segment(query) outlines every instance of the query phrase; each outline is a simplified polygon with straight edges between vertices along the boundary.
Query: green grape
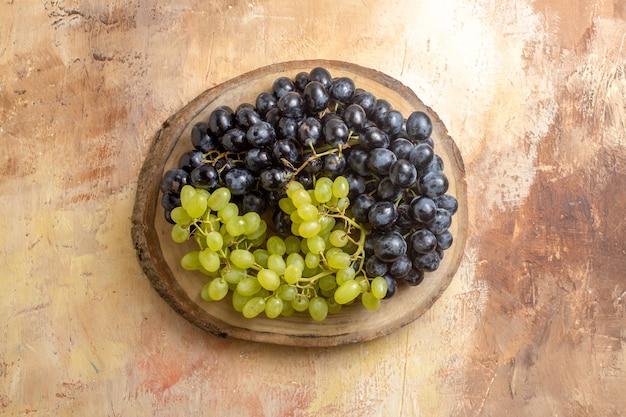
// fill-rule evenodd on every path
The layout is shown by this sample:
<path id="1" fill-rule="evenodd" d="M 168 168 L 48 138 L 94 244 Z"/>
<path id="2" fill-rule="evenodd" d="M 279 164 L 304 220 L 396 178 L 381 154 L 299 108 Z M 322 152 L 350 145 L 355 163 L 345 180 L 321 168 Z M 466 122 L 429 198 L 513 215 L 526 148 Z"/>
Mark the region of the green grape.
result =
<path id="1" fill-rule="evenodd" d="M 267 224 L 265 220 L 261 219 L 260 224 L 257 231 L 247 235 L 248 240 L 255 240 L 262 236 L 266 233 L 267 229 Z"/>
<path id="2" fill-rule="evenodd" d="M 361 294 L 370 291 L 370 284 L 368 279 L 363 276 L 361 276 L 356 279 L 357 283 L 358 282 L 360 289 Z"/>
<path id="3" fill-rule="evenodd" d="M 200 265 L 198 254 L 199 254 L 199 251 L 191 251 L 184 255 L 181 259 L 181 266 L 186 270 L 195 270 L 199 269 Z"/>
<path id="4" fill-rule="evenodd" d="M 336 204 L 337 209 L 341 212 L 345 212 L 347 209 L 349 205 L 349 200 L 347 197 L 343 197 L 339 199 L 338 200 Z"/>
<path id="5" fill-rule="evenodd" d="M 297 211 L 294 211 L 290 214 L 290 219 L 292 222 L 293 223 L 298 225 L 302 223 L 304 221 L 300 216 Z"/>
<path id="6" fill-rule="evenodd" d="M 226 295 L 228 293 L 229 287 L 227 282 L 220 278 L 215 278 L 209 283 L 208 294 L 211 300 L 217 301 L 223 299 Z"/>
<path id="7" fill-rule="evenodd" d="M 283 309 L 281 313 L 281 316 L 285 317 L 289 317 L 293 315 L 295 311 L 291 303 L 292 302 L 284 302 L 283 305 Z"/>
<path id="8" fill-rule="evenodd" d="M 283 304 L 284 304 L 282 299 L 277 297 L 270 297 L 265 304 L 265 313 L 268 318 L 275 318 L 279 316 L 283 310 Z"/>
<path id="9" fill-rule="evenodd" d="M 186 207 L 190 201 L 192 197 L 196 194 L 196 190 L 193 186 L 189 185 L 185 185 L 180 189 L 180 194 L 181 206 L 186 209 Z"/>
<path id="10" fill-rule="evenodd" d="M 327 301 L 328 309 L 329 314 L 335 314 L 340 312 L 342 308 L 342 305 L 336 302 L 334 298 L 335 297 L 329 297 L 325 300 Z"/>
<path id="11" fill-rule="evenodd" d="M 342 176 L 337 176 L 332 185 L 332 192 L 333 196 L 339 199 L 347 197 L 349 192 L 349 184 L 346 178 Z"/>
<path id="12" fill-rule="evenodd" d="M 302 189 L 298 189 L 294 191 L 293 191 L 291 195 L 291 199 L 293 203 L 293 205 L 297 208 L 304 204 L 311 204 L 311 198 L 306 190 Z"/>
<path id="13" fill-rule="evenodd" d="M 318 283 L 319 287 L 322 291 L 330 291 L 335 289 L 337 285 L 336 278 L 334 275 L 327 275 L 319 279 Z"/>
<path id="14" fill-rule="evenodd" d="M 286 261 L 286 265 L 288 266 L 294 264 L 298 266 L 302 269 L 306 268 L 305 267 L 305 263 L 304 258 L 300 253 L 292 253 L 287 256 Z"/>
<path id="15" fill-rule="evenodd" d="M 230 190 L 224 186 L 213 191 L 207 200 L 207 204 L 210 209 L 214 211 L 218 211 L 222 209 L 230 202 L 231 196 Z"/>
<path id="16" fill-rule="evenodd" d="M 248 239 L 247 242 L 251 245 L 251 249 L 252 247 L 257 248 L 261 246 L 265 243 L 266 238 L 266 234 L 265 233 L 260 236 L 252 240 Z"/>
<path id="17" fill-rule="evenodd" d="M 207 197 L 206 193 L 201 192 L 197 192 L 195 195 L 190 198 L 186 205 L 185 209 L 191 218 L 198 218 L 202 216 L 205 212 L 207 208 Z"/>
<path id="18" fill-rule="evenodd" d="M 264 288 L 270 291 L 276 290 L 280 285 L 280 278 L 278 274 L 272 270 L 268 269 L 262 269 L 257 272 L 257 279 L 260 285 Z"/>
<path id="19" fill-rule="evenodd" d="M 348 239 L 346 245 L 342 248 L 344 252 L 350 254 L 350 255 L 354 254 L 357 250 L 358 249 L 358 245 L 354 242 L 352 240 Z"/>
<path id="20" fill-rule="evenodd" d="M 189 237 L 190 236 L 190 232 L 189 228 L 185 228 L 178 224 L 176 224 L 172 227 L 171 232 L 171 239 L 177 243 L 182 243 L 186 241 Z"/>
<path id="21" fill-rule="evenodd" d="M 313 268 L 306 267 L 306 264 L 305 267 L 302 273 L 303 277 L 308 278 L 312 277 L 322 272 L 321 264 L 320 266 L 318 263 L 318 266 Z"/>
<path id="22" fill-rule="evenodd" d="M 229 284 L 235 285 L 239 283 L 241 280 L 247 276 L 246 270 L 240 269 L 235 267 L 231 267 L 231 268 L 227 270 L 223 269 L 221 273 L 222 278 Z"/>
<path id="23" fill-rule="evenodd" d="M 230 261 L 236 266 L 243 269 L 247 269 L 253 266 L 255 259 L 253 254 L 247 250 L 241 249 L 236 249 L 231 252 L 230 257 Z"/>
<path id="24" fill-rule="evenodd" d="M 224 243 L 224 244 L 223 248 L 227 249 L 228 247 L 232 245 L 235 240 L 234 237 L 229 234 L 224 227 L 224 230 L 219 232 L 222 234 L 222 239 Z"/>
<path id="25" fill-rule="evenodd" d="M 245 296 L 241 294 L 236 291 L 234 291 L 232 295 L 232 303 L 234 310 L 241 313 L 246 303 L 252 298 L 254 294 L 253 295 Z"/>
<path id="26" fill-rule="evenodd" d="M 292 307 L 298 312 L 302 312 L 307 310 L 309 305 L 309 299 L 305 296 L 299 293 L 291 303 Z"/>
<path id="27" fill-rule="evenodd" d="M 285 272 L 286 266 L 285 260 L 284 259 L 281 255 L 275 254 L 271 254 L 268 259 L 268 268 L 276 273 L 276 274 L 281 275 Z"/>
<path id="28" fill-rule="evenodd" d="M 262 287 L 257 278 L 253 276 L 247 276 L 241 280 L 237 285 L 236 289 L 236 293 L 246 296 L 252 296 L 256 294 Z"/>
<path id="29" fill-rule="evenodd" d="M 319 295 L 325 298 L 333 297 L 336 287 L 334 288 L 329 290 L 319 289 Z"/>
<path id="30" fill-rule="evenodd" d="M 354 300 L 361 292 L 360 287 L 358 282 L 354 280 L 348 280 L 343 283 L 339 286 L 335 292 L 334 297 L 335 301 L 340 304 L 346 304 Z"/>
<path id="31" fill-rule="evenodd" d="M 320 260 L 320 256 L 311 252 L 310 252 L 306 254 L 305 259 L 305 265 L 306 267 L 311 269 L 315 268 L 319 266 Z"/>
<path id="32" fill-rule="evenodd" d="M 244 306 L 241 312 L 242 312 L 243 316 L 250 319 L 255 317 L 259 314 L 265 310 L 265 301 L 263 297 L 258 297 L 258 296 L 250 299 Z"/>
<path id="33" fill-rule="evenodd" d="M 286 283 L 291 284 L 295 284 L 299 281 L 302 276 L 302 267 L 296 264 L 290 264 L 285 268 L 284 272 L 283 277 Z"/>
<path id="34" fill-rule="evenodd" d="M 332 217 L 323 215 L 322 217 L 321 215 L 318 221 L 320 224 L 321 229 L 320 233 L 324 233 L 329 232 L 335 227 L 336 223 L 335 219 Z"/>
<path id="35" fill-rule="evenodd" d="M 299 223 L 292 222 L 290 227 L 291 235 L 298 237 L 299 235 L 298 229 L 299 227 Z"/>
<path id="36" fill-rule="evenodd" d="M 285 301 L 290 301 L 294 300 L 297 294 L 297 289 L 295 286 L 287 284 L 281 284 L 279 288 L 276 293 L 279 297 Z"/>
<path id="37" fill-rule="evenodd" d="M 246 222 L 242 216 L 234 216 L 227 221 L 226 226 L 226 230 L 231 236 L 236 237 L 241 235 L 244 233 L 246 226 Z"/>
<path id="38" fill-rule="evenodd" d="M 311 197 L 311 204 L 317 207 L 318 206 L 322 205 L 321 204 L 316 198 L 314 189 L 310 189 L 306 191 L 308 192 L 310 199 Z"/>
<path id="39" fill-rule="evenodd" d="M 331 250 L 327 251 L 326 259 L 329 267 L 333 269 L 338 270 L 349 266 L 351 262 L 350 255 L 342 251 L 338 252 L 340 253 L 335 252 L 328 254 Z"/>
<path id="40" fill-rule="evenodd" d="M 206 219 L 208 223 L 206 225 L 205 230 L 218 231 L 220 231 L 219 230 L 221 226 L 221 222 L 217 215 L 213 213 L 210 213 L 206 218 Z"/>
<path id="41" fill-rule="evenodd" d="M 267 262 L 269 257 L 269 253 L 266 249 L 258 248 L 253 251 L 253 253 L 254 257 L 257 264 L 264 268 L 267 268 Z"/>
<path id="42" fill-rule="evenodd" d="M 245 224 L 245 228 L 243 234 L 248 235 L 254 234 L 260 226 L 261 222 L 261 218 L 259 214 L 253 211 L 246 213 L 242 216 Z"/>
<path id="43" fill-rule="evenodd" d="M 215 272 L 219 270 L 221 262 L 221 260 L 218 254 L 208 248 L 207 248 L 199 252 L 198 258 L 201 265 L 209 272 Z"/>
<path id="44" fill-rule="evenodd" d="M 347 267 L 339 269 L 336 273 L 336 281 L 337 285 L 340 285 L 349 280 L 353 280 L 355 277 L 356 273 L 354 269 L 350 266 Z"/>
<path id="45" fill-rule="evenodd" d="M 329 241 L 331 245 L 335 247 L 342 248 L 349 242 L 348 235 L 344 230 L 335 230 L 330 233 L 329 237 Z"/>
<path id="46" fill-rule="evenodd" d="M 238 216 L 239 212 L 239 210 L 238 206 L 234 203 L 228 202 L 224 207 L 219 210 L 218 211 L 218 217 L 222 219 L 222 223 L 226 223 L 232 218 Z"/>
<path id="47" fill-rule="evenodd" d="M 300 217 L 305 221 L 315 221 L 318 219 L 319 215 L 318 210 L 314 205 L 310 204 L 302 204 L 301 206 L 297 208 L 297 212 Z"/>
<path id="48" fill-rule="evenodd" d="M 331 199 L 332 195 L 332 180 L 325 177 L 323 177 L 318 179 L 315 185 L 315 197 L 318 202 L 323 203 L 327 203 Z"/>
<path id="49" fill-rule="evenodd" d="M 279 236 L 272 236 L 267 239 L 266 248 L 270 254 L 276 254 L 281 256 L 286 253 L 286 246 L 284 240 Z"/>
<path id="50" fill-rule="evenodd" d="M 301 239 L 300 242 L 300 252 L 305 255 L 310 252 L 310 251 L 307 244 L 307 239 Z"/>
<path id="51" fill-rule="evenodd" d="M 382 276 L 378 276 L 371 280 L 370 286 L 372 295 L 377 298 L 381 299 L 385 297 L 387 293 L 387 282 Z"/>
<path id="52" fill-rule="evenodd" d="M 278 203 L 279 207 L 284 213 L 289 214 L 290 214 L 296 210 L 296 208 L 290 198 L 281 198 Z"/>
<path id="53" fill-rule="evenodd" d="M 293 181 L 289 186 L 286 191 L 287 196 L 288 196 L 290 199 L 294 191 L 301 189 L 304 190 L 304 188 L 303 184 L 297 181 Z"/>
<path id="54" fill-rule="evenodd" d="M 298 229 L 299 235 L 305 238 L 310 238 L 320 233 L 321 227 L 318 221 L 306 221 L 299 225 Z"/>
<path id="55" fill-rule="evenodd" d="M 316 321 L 323 321 L 326 317 L 328 313 L 328 305 L 325 299 L 321 297 L 313 297 L 309 302 L 308 310 L 312 318 Z"/>
<path id="56" fill-rule="evenodd" d="M 372 311 L 377 310 L 380 306 L 380 299 L 376 297 L 370 292 L 366 292 L 362 294 L 361 299 L 362 303 L 367 309 Z"/>
<path id="57" fill-rule="evenodd" d="M 208 248 L 216 252 L 222 249 L 224 245 L 224 242 L 223 237 L 221 233 L 217 231 L 211 231 L 207 233 L 206 238 L 206 243 Z"/>
<path id="58" fill-rule="evenodd" d="M 200 295 L 201 298 L 205 301 L 212 301 L 209 295 L 209 287 L 211 282 L 206 283 L 201 290 Z"/>
<path id="59" fill-rule="evenodd" d="M 190 216 L 184 208 L 179 206 L 172 209 L 170 215 L 172 219 L 175 223 L 179 224 L 184 227 L 189 226 L 193 221 L 192 217 Z"/>
<path id="60" fill-rule="evenodd" d="M 319 254 L 323 252 L 325 250 L 326 246 L 324 239 L 321 236 L 317 235 L 307 239 L 307 245 L 311 253 L 315 254 Z"/>
<path id="61" fill-rule="evenodd" d="M 284 240 L 286 252 L 288 255 L 293 253 L 297 253 L 300 252 L 300 239 L 296 236 L 292 235 L 288 235 Z"/>

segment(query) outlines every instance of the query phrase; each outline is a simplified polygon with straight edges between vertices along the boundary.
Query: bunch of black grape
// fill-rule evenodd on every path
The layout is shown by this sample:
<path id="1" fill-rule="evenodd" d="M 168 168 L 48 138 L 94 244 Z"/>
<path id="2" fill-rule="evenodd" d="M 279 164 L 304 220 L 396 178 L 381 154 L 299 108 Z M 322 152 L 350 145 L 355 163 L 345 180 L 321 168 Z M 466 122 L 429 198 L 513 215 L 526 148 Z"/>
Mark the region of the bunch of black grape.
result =
<path id="1" fill-rule="evenodd" d="M 292 219 L 278 206 L 290 183 L 296 181 L 311 191 L 321 178 L 345 177 L 349 185 L 349 206 L 345 214 L 361 225 L 365 234 L 363 257 L 354 260 L 352 267 L 370 278 L 383 277 L 387 284 L 386 299 L 394 295 L 398 281 L 417 286 L 424 278 L 424 273 L 436 270 L 453 240 L 449 227 L 458 206 L 456 198 L 449 194 L 443 161 L 435 152 L 435 141 L 431 136 L 433 123 L 425 112 L 415 111 L 406 118 L 386 100 L 356 87 L 352 79 L 345 77 L 333 78 L 328 70 L 318 67 L 308 72 L 300 72 L 292 78 L 279 76 L 273 83 L 270 90 L 259 94 L 255 103 L 242 103 L 234 109 L 224 104 L 212 111 L 207 119 L 194 125 L 190 134 L 193 148 L 181 156 L 178 167 L 165 173 L 161 186 L 166 219 L 173 224 L 172 210 L 181 206 L 180 193 L 185 184 L 210 191 L 226 186 L 240 213 L 256 212 L 268 221 L 272 234 L 290 236 Z"/>

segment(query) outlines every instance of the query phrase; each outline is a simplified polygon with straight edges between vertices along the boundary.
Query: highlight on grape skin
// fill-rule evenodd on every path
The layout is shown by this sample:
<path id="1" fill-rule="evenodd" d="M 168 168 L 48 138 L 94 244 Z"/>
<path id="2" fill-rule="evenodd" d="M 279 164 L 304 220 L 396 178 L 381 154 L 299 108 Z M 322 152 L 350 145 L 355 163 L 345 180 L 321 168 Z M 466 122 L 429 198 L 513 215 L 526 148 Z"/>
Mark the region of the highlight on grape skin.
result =
<path id="1" fill-rule="evenodd" d="M 425 279 L 433 279 L 445 252 L 454 243 L 450 228 L 458 203 L 454 195 L 448 194 L 448 183 L 442 159 L 435 152 L 436 138 L 431 137 L 432 123 L 427 113 L 415 111 L 406 117 L 384 98 L 358 88 L 349 77 L 333 77 L 326 68 L 319 67 L 292 77 L 279 77 L 266 91 L 258 93 L 255 103 L 228 103 L 215 108 L 206 119 L 191 126 L 190 149 L 181 156 L 177 167 L 166 172 L 161 181 L 162 203 L 166 220 L 172 224 L 171 237 L 175 242 L 192 246 L 180 261 L 182 268 L 207 278 L 199 296 L 207 302 L 230 302 L 234 311 L 249 319 L 262 316 L 272 319 L 306 313 L 313 321 L 323 321 L 329 316 L 359 303 L 365 310 L 375 311 L 398 291 L 420 291 L 406 287 L 417 286 Z"/>

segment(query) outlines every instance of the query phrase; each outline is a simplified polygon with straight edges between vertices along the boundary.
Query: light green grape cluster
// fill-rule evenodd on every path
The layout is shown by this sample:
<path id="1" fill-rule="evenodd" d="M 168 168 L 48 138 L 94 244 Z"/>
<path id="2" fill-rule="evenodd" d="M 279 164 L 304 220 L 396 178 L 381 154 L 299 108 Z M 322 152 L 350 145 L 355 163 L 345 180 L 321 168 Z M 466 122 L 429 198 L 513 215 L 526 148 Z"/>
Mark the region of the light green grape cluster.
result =
<path id="1" fill-rule="evenodd" d="M 180 261 L 185 270 L 197 270 L 213 278 L 203 287 L 200 296 L 207 301 L 223 300 L 231 291 L 233 308 L 247 318 L 252 318 L 264 313 L 268 318 L 287 317 L 297 312 L 308 312 L 315 321 L 323 321 L 329 313 L 338 313 L 343 305 L 350 304 L 359 298 L 367 309 L 376 310 L 387 291 L 386 280 L 381 277 L 367 278 L 363 268 L 366 231 L 347 215 L 349 185 L 347 180 L 340 176 L 333 180 L 321 178 L 316 181 L 314 189 L 307 190 L 297 181 L 291 182 L 284 197 L 279 202 L 279 208 L 290 216 L 292 222 L 291 235 L 284 237 L 269 234 L 266 221 L 253 211 L 241 215 L 227 188 L 220 188 L 211 192 L 186 185 L 181 190 L 181 207 L 172 210 L 171 216 L 175 223 L 172 229 L 172 240 L 181 243 L 194 237 L 199 249 L 187 253 Z"/>

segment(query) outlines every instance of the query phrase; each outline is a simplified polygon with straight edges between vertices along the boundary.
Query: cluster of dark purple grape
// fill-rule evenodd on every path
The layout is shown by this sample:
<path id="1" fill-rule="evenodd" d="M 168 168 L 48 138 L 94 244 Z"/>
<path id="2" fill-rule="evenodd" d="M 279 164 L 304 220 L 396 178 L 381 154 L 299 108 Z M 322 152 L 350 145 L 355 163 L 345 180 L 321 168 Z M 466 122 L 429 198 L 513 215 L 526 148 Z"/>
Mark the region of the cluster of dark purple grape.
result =
<path id="1" fill-rule="evenodd" d="M 165 172 L 161 186 L 166 219 L 172 224 L 171 211 L 181 205 L 180 191 L 187 183 L 198 189 L 214 190 L 220 187 L 228 188 L 241 213 L 255 212 L 267 219 L 274 234 L 285 236 L 290 234 L 292 219 L 278 205 L 291 181 L 297 181 L 307 189 L 313 189 L 320 178 L 346 177 L 349 187 L 347 216 L 359 224 L 368 235 L 364 240 L 363 257 L 355 260 L 353 267 L 370 277 L 384 277 L 387 284 L 387 299 L 395 293 L 397 281 L 417 286 L 424 278 L 424 272 L 435 271 L 453 240 L 449 227 L 458 206 L 456 198 L 447 193 L 448 183 L 442 160 L 435 152 L 431 120 L 425 112 L 415 111 L 406 118 L 386 100 L 356 87 L 352 79 L 345 77 L 333 78 L 327 69 L 319 67 L 297 74 L 294 78 L 280 77 L 274 81 L 270 92 L 259 93 L 254 104 L 244 103 L 235 108 L 220 106 L 213 110 L 207 120 L 195 124 L 191 131 L 192 149 L 181 156 L 178 168 Z"/>

